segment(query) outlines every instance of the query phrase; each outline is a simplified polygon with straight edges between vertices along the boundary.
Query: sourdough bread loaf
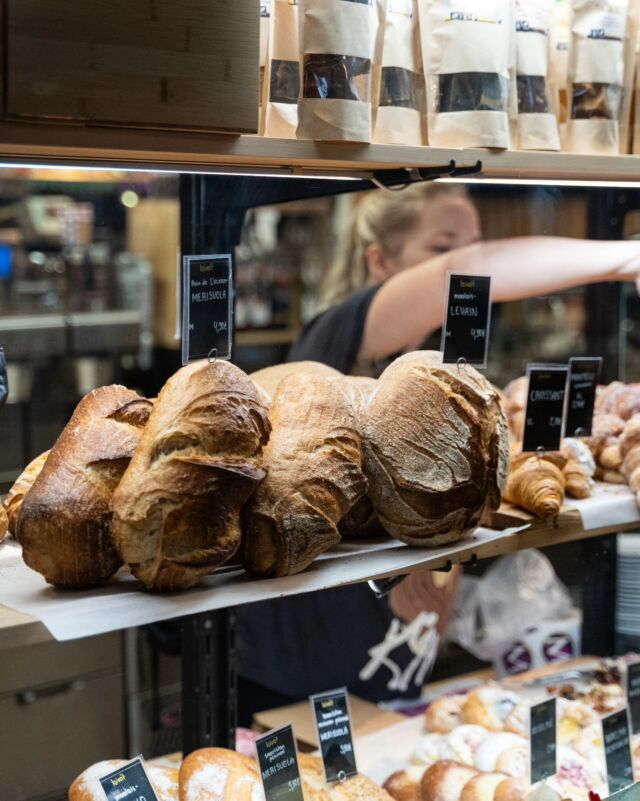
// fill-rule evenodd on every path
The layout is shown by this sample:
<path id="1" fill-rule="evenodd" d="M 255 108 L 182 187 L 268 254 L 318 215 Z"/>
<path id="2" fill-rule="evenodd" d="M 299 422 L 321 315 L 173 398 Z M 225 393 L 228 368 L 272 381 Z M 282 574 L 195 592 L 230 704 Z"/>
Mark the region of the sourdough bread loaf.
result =
<path id="1" fill-rule="evenodd" d="M 105 760 L 91 766 L 78 776 L 69 789 L 68 796 L 68 801 L 104 801 L 105 795 L 99 780 L 129 763 L 125 760 Z M 178 769 L 153 764 L 147 762 L 144 766 L 157 797 L 158 801 L 178 801 Z"/>
<path id="2" fill-rule="evenodd" d="M 381 523 L 392 536 L 414 545 L 436 545 L 457 540 L 478 525 L 486 511 L 498 508 L 507 473 L 509 440 L 506 419 L 496 391 L 486 379 L 469 366 L 461 370 L 457 365 L 443 365 L 440 353 L 420 351 L 404 355 L 393 362 L 378 379 L 378 385 L 361 414 L 365 473 L 368 480 L 368 494 Z"/>
<path id="3" fill-rule="evenodd" d="M 362 469 L 361 439 L 351 404 L 340 385 L 343 379 L 312 373 L 299 372 L 288 376 L 279 383 L 270 412 L 272 435 L 263 455 L 267 476 L 243 511 L 243 536 L 241 560 L 247 570 L 257 575 L 288 575 L 303 570 L 321 553 L 339 541 L 338 523 L 365 493 L 366 484 Z"/>
<path id="4" fill-rule="evenodd" d="M 149 590 L 170 591 L 191 587 L 234 554 L 240 542 L 240 509 L 265 475 L 261 465 L 262 449 L 269 437 L 267 411 L 254 384 L 240 369 L 227 362 L 197 361 L 184 367 L 168 380 L 159 395 L 141 441 L 113 499 L 115 540 L 122 560 L 130 565 L 132 572 Z"/>
<path id="5" fill-rule="evenodd" d="M 9 532 L 15 536 L 17 529 L 17 523 L 19 514 L 24 498 L 33 485 L 37 477 L 40 473 L 50 451 L 46 451 L 30 462 L 12 486 L 5 501 L 4 505 L 8 519 Z"/>
<path id="6" fill-rule="evenodd" d="M 193 752 L 186 757 L 181 765 L 179 777 L 179 801 L 264 801 L 264 795 L 257 764 L 249 757 L 227 749 L 219 748 L 204 748 Z"/>
<path id="7" fill-rule="evenodd" d="M 52 449 L 44 465 L 22 503 L 17 526 L 17 536 L 23 548 L 24 561 L 32 568 L 42 574 L 49 583 L 66 588 L 85 588 L 101 584 L 110 578 L 121 564 L 112 536 L 112 495 L 138 444 L 152 406 L 150 402 L 122 386 L 113 385 L 96 389 L 82 399 Z"/>
<path id="8" fill-rule="evenodd" d="M 311 373 L 319 375 L 338 377 L 342 375 L 339 371 L 323 363 L 309 360 L 304 361 L 290 362 L 270 366 L 254 372 L 250 374 L 250 378 L 257 384 L 272 398 L 282 380 L 290 375 L 302 373 Z"/>

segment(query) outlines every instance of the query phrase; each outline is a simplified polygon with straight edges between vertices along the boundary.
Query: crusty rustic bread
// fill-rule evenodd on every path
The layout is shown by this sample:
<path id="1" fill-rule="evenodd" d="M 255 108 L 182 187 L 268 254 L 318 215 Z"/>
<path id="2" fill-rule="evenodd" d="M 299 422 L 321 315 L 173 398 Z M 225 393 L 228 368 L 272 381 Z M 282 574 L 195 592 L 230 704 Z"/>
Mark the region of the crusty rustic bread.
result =
<path id="1" fill-rule="evenodd" d="M 78 776 L 69 789 L 68 796 L 68 801 L 104 801 L 105 795 L 99 780 L 114 771 L 128 764 L 128 760 L 105 760 L 91 766 Z M 178 801 L 178 769 L 167 767 L 145 762 L 145 768 L 150 781 L 155 791 L 158 801 Z"/>
<path id="2" fill-rule="evenodd" d="M 455 365 L 442 365 L 440 353 L 420 351 L 399 357 L 383 373 L 373 394 L 361 415 L 365 473 L 369 482 L 368 493 L 382 525 L 394 536 L 413 545 L 436 545 L 457 540 L 478 525 L 485 513 L 498 507 L 507 472 L 509 443 L 506 419 L 496 391 L 483 376 L 469 366 L 461 370 Z"/>
<path id="3" fill-rule="evenodd" d="M 282 576 L 302 571 L 321 553 L 339 541 L 338 523 L 365 492 L 366 484 L 362 469 L 362 448 L 351 405 L 341 386 L 342 379 L 307 373 L 296 373 L 281 381 L 274 397 L 270 415 L 272 434 L 264 455 L 264 463 L 269 473 L 243 511 L 243 536 L 240 559 L 248 571 L 255 574 Z"/>
<path id="4" fill-rule="evenodd" d="M 421 781 L 421 788 L 422 798 L 431 801 L 460 801 L 461 792 L 468 781 L 478 775 L 479 771 L 467 765 L 453 761 L 443 760 L 436 763 L 426 770 Z"/>
<path id="5" fill-rule="evenodd" d="M 6 536 L 8 531 L 8 517 L 4 507 L 0 506 L 0 542 L 2 542 Z"/>
<path id="6" fill-rule="evenodd" d="M 302 373 L 312 373 L 318 375 L 338 377 L 342 375 L 339 371 L 329 366 L 319 362 L 308 360 L 307 361 L 289 362 L 271 366 L 261 369 L 250 374 L 250 378 L 264 390 L 272 399 L 279 385 L 282 380 L 290 375 Z"/>
<path id="7" fill-rule="evenodd" d="M 361 774 L 350 777 L 343 782 L 330 785 L 326 783 L 323 763 L 321 757 L 305 753 L 298 753 L 298 760 L 305 801 L 391 801 L 391 796 L 372 780 Z"/>
<path id="8" fill-rule="evenodd" d="M 15 536 L 17 529 L 17 523 L 19 514 L 24 498 L 33 485 L 49 455 L 49 451 L 45 451 L 30 462 L 11 487 L 4 504 L 8 519 L 9 532 Z"/>
<path id="9" fill-rule="evenodd" d="M 152 405 L 149 401 L 122 386 L 113 385 L 96 389 L 82 399 L 52 449 L 41 471 L 23 501 L 18 521 L 17 536 L 23 548 L 24 561 L 32 568 L 42 574 L 49 583 L 62 587 L 85 588 L 103 583 L 115 573 L 121 563 L 113 542 L 111 528 L 112 514 L 111 507 L 112 495 L 137 446 Z"/>
<path id="10" fill-rule="evenodd" d="M 220 748 L 204 748 L 193 752 L 185 758 L 180 768 L 179 779 L 179 801 L 265 801 L 257 763 L 251 758 L 231 750 Z"/>
<path id="11" fill-rule="evenodd" d="M 184 367 L 168 380 L 159 395 L 138 448 L 114 496 L 114 537 L 122 560 L 129 564 L 134 575 L 149 589 L 164 591 L 184 589 L 194 585 L 235 553 L 240 541 L 239 510 L 262 479 L 261 454 L 269 435 L 267 412 L 253 383 L 240 369 L 227 362 L 197 361 Z"/>

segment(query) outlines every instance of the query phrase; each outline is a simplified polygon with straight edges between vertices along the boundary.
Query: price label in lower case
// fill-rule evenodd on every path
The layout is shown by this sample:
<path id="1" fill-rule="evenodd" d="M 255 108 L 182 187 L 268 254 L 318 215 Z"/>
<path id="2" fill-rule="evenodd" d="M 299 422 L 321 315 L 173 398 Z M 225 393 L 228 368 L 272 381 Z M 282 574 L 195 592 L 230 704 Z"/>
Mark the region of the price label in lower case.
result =
<path id="1" fill-rule="evenodd" d="M 122 767 L 103 777 L 99 781 L 108 801 L 157 801 L 157 797 L 150 782 L 141 756 Z"/>
<path id="2" fill-rule="evenodd" d="M 329 783 L 342 780 L 357 773 L 351 728 L 347 691 L 344 688 L 316 695 L 310 697 L 315 718 L 321 753 L 323 759 L 326 779 Z"/>
<path id="3" fill-rule="evenodd" d="M 230 253 L 221 255 L 204 255 L 184 256 L 182 270 L 182 365 L 192 361 L 205 358 L 229 359 L 231 355 L 233 325 L 232 282 L 232 259 Z"/>
<path id="4" fill-rule="evenodd" d="M 450 274 L 446 302 L 445 321 L 442 334 L 443 363 L 465 362 L 472 365 L 481 366 L 486 365 L 489 339 L 490 317 L 490 277 Z"/>
<path id="5" fill-rule="evenodd" d="M 627 697 L 631 720 L 632 734 L 636 734 L 640 732 L 640 661 L 631 663 L 627 667 Z"/>
<path id="6" fill-rule="evenodd" d="M 609 788 L 609 795 L 613 794 L 627 787 L 633 783 L 633 772 L 630 739 L 630 732 L 628 708 L 625 708 L 602 718 L 602 724 Z"/>
<path id="7" fill-rule="evenodd" d="M 531 706 L 530 711 L 530 740 L 531 744 L 530 759 L 530 769 L 531 783 L 534 784 L 556 774 L 557 768 L 556 721 L 556 698 L 553 697 L 545 701 Z"/>
<path id="8" fill-rule="evenodd" d="M 564 434 L 568 437 L 581 436 L 590 436 L 591 432 L 596 391 L 602 364 L 602 358 L 576 358 L 569 359 L 568 385 Z"/>
<path id="9" fill-rule="evenodd" d="M 568 368 L 560 365 L 543 365 L 531 364 L 527 366 L 528 386 L 522 452 L 537 451 L 540 447 L 546 451 L 559 450 L 563 426 L 564 406 Z"/>
<path id="10" fill-rule="evenodd" d="M 256 749 L 266 801 L 304 801 L 294 736 L 292 726 L 289 724 L 281 728 L 269 732 L 256 739 Z"/>

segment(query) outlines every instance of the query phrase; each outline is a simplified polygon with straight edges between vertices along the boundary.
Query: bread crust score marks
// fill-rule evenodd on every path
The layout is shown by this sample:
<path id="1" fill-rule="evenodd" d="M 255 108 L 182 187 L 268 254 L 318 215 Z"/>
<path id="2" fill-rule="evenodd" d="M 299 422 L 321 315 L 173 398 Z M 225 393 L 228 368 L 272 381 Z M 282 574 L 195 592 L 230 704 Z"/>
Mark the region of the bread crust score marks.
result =
<path id="1" fill-rule="evenodd" d="M 369 494 L 380 521 L 391 535 L 412 545 L 437 545 L 458 540 L 478 525 L 486 511 L 497 509 L 507 475 L 509 442 L 506 418 L 497 393 L 487 380 L 471 367 L 459 371 L 456 365 L 442 365 L 440 353 L 422 351 L 403 355 L 382 373 L 377 387 L 362 414 L 362 429 Z"/>
<path id="2" fill-rule="evenodd" d="M 95 389 L 82 399 L 52 449 L 44 465 L 22 503 L 16 533 L 23 548 L 23 558 L 31 568 L 41 573 L 49 583 L 66 588 L 87 588 L 106 582 L 122 564 L 112 537 L 112 495 L 140 440 L 141 433 L 152 407 L 152 403 L 122 386 L 112 385 Z"/>
<path id="3" fill-rule="evenodd" d="M 240 557 L 246 569 L 253 574 L 267 576 L 284 576 L 302 571 L 321 553 L 339 542 L 338 523 L 366 492 L 366 482 L 362 470 L 362 444 L 352 406 L 342 387 L 343 378 L 299 372 L 287 376 L 278 385 L 271 409 L 272 436 L 265 449 L 264 462 L 269 473 L 243 511 L 243 540 Z"/>
<path id="4" fill-rule="evenodd" d="M 159 395 L 139 446 L 114 496 L 114 531 L 116 544 L 122 560 L 129 564 L 133 573 L 149 590 L 170 591 L 190 588 L 235 554 L 240 542 L 240 509 L 266 474 L 262 467 L 262 450 L 269 437 L 270 426 L 266 409 L 254 384 L 240 369 L 223 360 L 212 364 L 198 361 L 184 367 L 168 380 Z"/>

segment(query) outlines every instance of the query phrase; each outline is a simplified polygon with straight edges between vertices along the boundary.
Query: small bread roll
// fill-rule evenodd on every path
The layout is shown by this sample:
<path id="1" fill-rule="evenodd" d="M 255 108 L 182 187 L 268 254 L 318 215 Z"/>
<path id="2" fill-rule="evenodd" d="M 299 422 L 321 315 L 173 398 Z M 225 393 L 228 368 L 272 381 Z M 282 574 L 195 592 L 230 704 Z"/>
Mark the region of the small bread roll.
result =
<path id="1" fill-rule="evenodd" d="M 495 770 L 510 777 L 519 778 L 529 777 L 530 757 L 529 747 L 520 745 L 508 748 L 498 755 L 495 766 Z"/>
<path id="2" fill-rule="evenodd" d="M 421 786 L 421 781 L 425 771 L 423 767 L 411 767 L 405 770 L 396 771 L 384 782 L 383 789 L 396 801 L 422 801 Z"/>
<path id="3" fill-rule="evenodd" d="M 256 762 L 249 757 L 227 749 L 219 748 L 204 748 L 193 752 L 184 759 L 179 771 L 179 801 L 265 801 L 259 772 Z"/>
<path id="4" fill-rule="evenodd" d="M 100 779 L 128 764 L 129 760 L 105 760 L 91 766 L 78 776 L 69 789 L 68 794 L 68 801 L 104 801 L 105 795 L 100 783 Z M 158 801 L 178 801 L 178 770 L 146 762 L 144 766 L 157 797 Z"/>
<path id="5" fill-rule="evenodd" d="M 529 787 L 529 783 L 527 779 L 510 777 L 503 780 L 496 788 L 494 794 L 494 801 L 524 801 Z"/>
<path id="6" fill-rule="evenodd" d="M 471 690 L 462 708 L 462 717 L 464 722 L 479 725 L 494 732 L 503 731 L 507 719 L 512 713 L 519 701 L 518 696 L 497 686 L 490 685 Z"/>
<path id="7" fill-rule="evenodd" d="M 482 773 L 469 780 L 462 790 L 460 797 L 460 801 L 494 801 L 494 794 L 497 786 L 504 781 L 506 775 L 499 773 Z"/>
<path id="8" fill-rule="evenodd" d="M 456 727 L 463 723 L 462 714 L 462 708 L 466 700 L 466 696 L 460 694 L 444 696 L 430 703 L 425 713 L 425 721 L 427 729 L 432 732 L 443 733 L 449 733 Z"/>
<path id="9" fill-rule="evenodd" d="M 497 762 L 499 757 L 508 749 L 515 747 L 527 747 L 527 741 L 523 738 L 510 732 L 501 732 L 495 734 L 480 745 L 476 753 L 475 762 L 475 767 L 482 771 L 489 772 L 498 771 Z"/>
<path id="10" fill-rule="evenodd" d="M 459 801 L 461 792 L 469 780 L 478 775 L 478 771 L 473 767 L 452 761 L 441 761 L 429 768 L 423 776 L 420 784 L 422 797 L 428 801 Z"/>

